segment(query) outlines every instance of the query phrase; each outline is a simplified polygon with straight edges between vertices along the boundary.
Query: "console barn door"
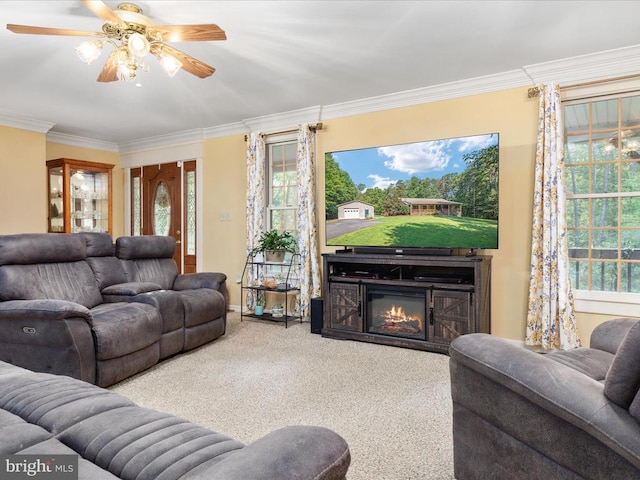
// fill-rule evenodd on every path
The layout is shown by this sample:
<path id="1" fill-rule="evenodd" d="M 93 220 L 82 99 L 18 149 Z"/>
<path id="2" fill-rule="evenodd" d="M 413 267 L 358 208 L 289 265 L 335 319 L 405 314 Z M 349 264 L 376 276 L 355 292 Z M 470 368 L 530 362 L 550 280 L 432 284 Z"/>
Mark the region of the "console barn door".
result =
<path id="1" fill-rule="evenodd" d="M 131 169 L 131 213 L 132 226 L 131 230 L 133 235 L 161 235 L 175 237 L 177 246 L 174 256 L 179 272 L 184 273 L 195 272 L 196 266 L 195 237 L 195 161 L 190 161 L 147 166 Z"/>

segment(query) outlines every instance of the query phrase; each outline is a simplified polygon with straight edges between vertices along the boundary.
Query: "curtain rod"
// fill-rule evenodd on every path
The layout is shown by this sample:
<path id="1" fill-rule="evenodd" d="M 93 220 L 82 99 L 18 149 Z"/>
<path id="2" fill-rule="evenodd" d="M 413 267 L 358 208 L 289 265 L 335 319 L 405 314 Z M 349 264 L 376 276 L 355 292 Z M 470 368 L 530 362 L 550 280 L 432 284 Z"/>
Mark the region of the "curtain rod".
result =
<path id="1" fill-rule="evenodd" d="M 597 85 L 612 82 L 633 79 L 640 78 L 640 74 L 632 74 L 613 78 L 597 80 L 588 82 L 584 82 L 565 86 L 560 86 L 560 89 L 563 90 L 586 87 L 587 86 Z M 539 87 L 530 87 L 528 90 L 528 98 L 538 97 L 539 93 Z"/>
<path id="2" fill-rule="evenodd" d="M 263 134 L 261 135 L 264 137 L 268 136 L 281 135 L 293 133 L 297 133 L 298 129 L 291 129 L 293 130 L 288 130 L 284 131 L 274 132 Z M 323 125 L 320 121 L 319 123 L 309 125 L 310 130 L 314 131 L 323 129 Z M 245 134 L 244 137 L 245 142 L 248 140 L 249 136 Z"/>

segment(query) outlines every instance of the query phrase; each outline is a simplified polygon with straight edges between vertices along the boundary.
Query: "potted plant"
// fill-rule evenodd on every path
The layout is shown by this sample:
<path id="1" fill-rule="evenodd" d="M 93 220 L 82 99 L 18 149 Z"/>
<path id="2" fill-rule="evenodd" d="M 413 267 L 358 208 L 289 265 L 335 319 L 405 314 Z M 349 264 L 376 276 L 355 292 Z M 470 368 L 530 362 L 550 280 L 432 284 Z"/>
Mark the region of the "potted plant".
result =
<path id="1" fill-rule="evenodd" d="M 284 309 L 282 304 L 280 303 L 275 303 L 271 308 L 271 313 L 274 318 L 276 318 L 283 317 L 284 313 Z"/>
<path id="2" fill-rule="evenodd" d="M 272 229 L 261 234 L 258 244 L 252 251 L 252 254 L 261 253 L 265 254 L 265 261 L 282 263 L 286 252 L 292 253 L 296 253 L 296 240 L 290 232 L 280 232 L 276 229 Z"/>
<path id="3" fill-rule="evenodd" d="M 254 314 L 258 316 L 263 315 L 264 311 L 265 304 L 265 300 L 263 296 L 261 295 L 260 295 L 256 298 L 254 310 Z"/>

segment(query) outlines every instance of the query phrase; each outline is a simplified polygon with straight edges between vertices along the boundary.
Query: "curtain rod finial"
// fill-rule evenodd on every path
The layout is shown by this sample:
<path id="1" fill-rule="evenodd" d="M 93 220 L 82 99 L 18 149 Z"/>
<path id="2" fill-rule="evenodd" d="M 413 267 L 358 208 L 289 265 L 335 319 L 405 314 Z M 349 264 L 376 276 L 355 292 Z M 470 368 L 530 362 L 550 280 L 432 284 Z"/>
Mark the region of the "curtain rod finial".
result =
<path id="1" fill-rule="evenodd" d="M 533 98 L 538 96 L 540 92 L 538 87 L 532 87 L 528 89 L 528 98 Z"/>

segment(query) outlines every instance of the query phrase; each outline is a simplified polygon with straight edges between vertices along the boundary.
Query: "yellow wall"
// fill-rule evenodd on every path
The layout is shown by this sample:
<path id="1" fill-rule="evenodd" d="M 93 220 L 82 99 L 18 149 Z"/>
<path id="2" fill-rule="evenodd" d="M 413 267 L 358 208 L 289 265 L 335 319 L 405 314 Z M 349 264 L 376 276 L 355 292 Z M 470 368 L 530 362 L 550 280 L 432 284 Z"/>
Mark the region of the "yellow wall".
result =
<path id="1" fill-rule="evenodd" d="M 55 143 L 48 142 L 46 145 L 46 160 L 61 158 L 68 158 L 116 165 L 112 171 L 112 207 L 113 211 L 112 226 L 113 229 L 112 234 L 113 238 L 124 235 L 124 172 L 120 165 L 120 158 L 119 153 Z M 46 183 L 46 172 L 43 160 L 42 165 L 43 171 Z"/>
<path id="2" fill-rule="evenodd" d="M 0 234 L 45 232 L 47 228 L 47 209 L 45 157 L 46 137 L 45 133 L 39 133 L 8 127 L 0 126 Z"/>
<path id="3" fill-rule="evenodd" d="M 230 305 L 240 305 L 240 290 L 236 280 L 242 273 L 246 254 L 246 145 L 243 134 L 229 137 L 207 140 L 203 144 L 202 181 L 202 194 L 203 214 L 202 231 L 204 243 L 202 265 L 204 271 L 218 271 L 226 273 L 228 277 L 227 283 L 230 295 L 229 301 Z"/>
<path id="4" fill-rule="evenodd" d="M 534 164 L 537 122 L 537 101 L 528 98 L 526 87 L 325 121 L 318 137 L 318 212 L 324 212 L 324 152 L 498 132 L 500 136 L 500 228 L 499 249 L 482 252 L 493 256 L 492 275 L 492 332 L 499 336 L 520 340 L 524 339 L 530 256 L 530 238 Z M 240 305 L 240 289 L 236 281 L 242 273 L 246 249 L 246 145 L 242 134 L 206 140 L 202 144 L 201 176 L 202 240 L 202 271 L 224 271 L 228 276 L 229 304 Z M 46 144 L 46 135 L 0 126 L 0 169 L 0 195 L 4 208 L 0 212 L 0 233 L 11 233 L 46 230 L 46 181 L 45 160 L 60 157 L 76 158 L 115 164 L 114 175 L 114 238 L 124 233 L 124 176 L 117 153 L 51 143 Z M 583 342 L 587 344 L 592 329 L 610 316 L 578 314 L 578 326 Z M 318 214 L 319 245 L 324 246 L 324 215 Z M 331 252 L 333 248 L 322 247 L 323 252 Z"/>

